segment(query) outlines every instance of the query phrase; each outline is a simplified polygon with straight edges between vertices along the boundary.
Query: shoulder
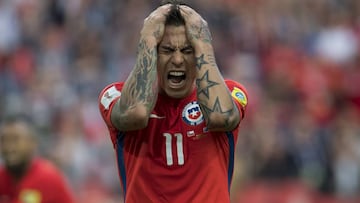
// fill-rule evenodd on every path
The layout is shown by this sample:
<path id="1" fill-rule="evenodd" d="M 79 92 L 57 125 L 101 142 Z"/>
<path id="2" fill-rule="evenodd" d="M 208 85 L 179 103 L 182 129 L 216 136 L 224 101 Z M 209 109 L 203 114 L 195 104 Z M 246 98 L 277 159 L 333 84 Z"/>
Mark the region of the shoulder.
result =
<path id="1" fill-rule="evenodd" d="M 58 203 L 56 202 L 68 203 L 73 202 L 73 195 L 69 186 L 68 180 L 64 173 L 59 169 L 51 161 L 41 158 L 35 158 L 33 166 L 33 170 L 31 174 L 32 175 L 31 180 L 33 181 L 27 184 L 32 184 L 36 185 L 44 196 L 43 197 L 49 201 L 47 202 L 51 202 Z"/>
<path id="2" fill-rule="evenodd" d="M 115 89 L 119 91 L 121 91 L 124 84 L 124 82 L 115 82 L 110 84 L 106 86 L 105 87 L 101 92 L 105 92 L 110 89 Z"/>
<path id="3" fill-rule="evenodd" d="M 122 82 L 116 82 L 108 85 L 100 92 L 99 99 L 99 105 L 101 105 L 106 109 L 108 109 L 110 104 L 117 98 L 121 96 L 122 86 L 123 88 L 124 83 Z"/>
<path id="4" fill-rule="evenodd" d="M 33 169 L 36 174 L 40 174 L 48 180 L 52 180 L 60 178 L 62 178 L 63 175 L 61 171 L 51 162 L 45 159 L 40 158 L 36 158 L 34 161 L 33 165 Z"/>
<path id="5" fill-rule="evenodd" d="M 224 80 L 229 89 L 232 88 L 236 87 L 241 89 L 245 91 L 246 91 L 246 89 L 243 84 L 240 83 L 236 81 L 228 79 L 226 79 Z"/>
<path id="6" fill-rule="evenodd" d="M 239 102 L 245 107 L 248 101 L 248 93 L 245 87 L 245 86 L 240 83 L 233 80 L 230 80 L 226 79 L 225 82 L 228 87 L 230 91 L 232 96 Z"/>
<path id="7" fill-rule="evenodd" d="M 13 185 L 11 176 L 10 175 L 6 170 L 4 166 L 0 164 L 0 202 L 2 202 L 1 199 L 1 195 L 5 193 L 6 193 L 13 188 L 12 185 Z"/>
<path id="8" fill-rule="evenodd" d="M 6 171 L 4 166 L 0 164 L 0 177 L 5 177 L 6 173 Z"/>
<path id="9" fill-rule="evenodd" d="M 111 119 L 111 115 L 112 109 L 116 103 L 117 100 L 121 97 L 121 93 L 124 83 L 122 82 L 116 82 L 106 86 L 101 92 L 99 96 L 98 102 L 98 106 L 100 113 L 108 128 L 110 132 L 110 133 L 113 143 L 115 142 L 117 133 L 117 129 L 113 126 Z"/>

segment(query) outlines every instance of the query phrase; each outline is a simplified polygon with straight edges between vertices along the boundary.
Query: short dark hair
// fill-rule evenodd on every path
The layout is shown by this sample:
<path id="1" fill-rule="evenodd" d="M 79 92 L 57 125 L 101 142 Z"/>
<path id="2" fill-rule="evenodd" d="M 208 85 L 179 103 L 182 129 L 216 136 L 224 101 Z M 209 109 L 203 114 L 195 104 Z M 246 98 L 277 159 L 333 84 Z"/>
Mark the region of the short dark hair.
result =
<path id="1" fill-rule="evenodd" d="M 0 124 L 0 132 L 1 134 L 1 130 L 6 126 L 12 125 L 20 123 L 24 124 L 29 130 L 29 132 L 28 132 L 31 137 L 35 137 L 36 135 L 34 125 L 32 121 L 29 116 L 28 116 L 24 114 L 14 114 L 12 115 L 8 115 L 2 119 L 1 123 Z"/>
<path id="2" fill-rule="evenodd" d="M 167 26 L 171 25 L 176 26 L 180 26 L 185 25 L 185 20 L 181 14 L 179 5 L 185 5 L 182 1 L 176 0 L 165 0 L 167 1 L 162 1 L 162 4 L 160 5 L 171 4 L 171 8 L 169 12 L 166 17 L 165 25 Z"/>
<path id="3" fill-rule="evenodd" d="M 162 0 L 160 6 L 161 4 L 161 6 L 166 4 L 181 5 L 187 5 L 183 2 L 185 1 L 179 0 Z"/>

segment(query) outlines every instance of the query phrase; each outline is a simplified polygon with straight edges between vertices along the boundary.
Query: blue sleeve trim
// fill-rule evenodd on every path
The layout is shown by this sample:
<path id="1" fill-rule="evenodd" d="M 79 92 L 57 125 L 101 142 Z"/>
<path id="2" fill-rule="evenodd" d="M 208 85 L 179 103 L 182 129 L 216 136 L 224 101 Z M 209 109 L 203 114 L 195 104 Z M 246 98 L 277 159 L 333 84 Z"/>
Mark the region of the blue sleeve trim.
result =
<path id="1" fill-rule="evenodd" d="M 123 149 L 124 147 L 124 141 L 125 133 L 122 133 L 120 132 L 117 137 L 117 148 L 116 146 L 117 160 L 119 173 L 121 177 L 122 185 L 123 189 L 124 199 L 125 201 L 126 193 L 126 173 L 124 157 Z"/>
<path id="2" fill-rule="evenodd" d="M 230 193 L 230 191 L 231 183 L 233 174 L 234 166 L 234 160 L 235 144 L 234 137 L 232 132 L 226 132 L 227 138 L 228 138 L 229 150 L 229 156 L 228 173 L 228 189 Z"/>

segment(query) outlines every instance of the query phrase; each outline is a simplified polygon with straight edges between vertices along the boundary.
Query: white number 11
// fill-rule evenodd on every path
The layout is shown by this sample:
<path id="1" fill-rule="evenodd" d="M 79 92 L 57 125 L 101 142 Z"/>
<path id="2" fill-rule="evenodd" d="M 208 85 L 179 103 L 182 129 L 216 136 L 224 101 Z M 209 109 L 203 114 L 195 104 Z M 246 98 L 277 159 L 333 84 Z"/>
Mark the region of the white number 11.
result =
<path id="1" fill-rule="evenodd" d="M 180 133 L 176 133 L 173 135 L 169 133 L 164 133 L 163 136 L 165 136 L 166 140 L 165 141 L 166 153 L 166 157 L 167 165 L 169 166 L 173 165 L 172 145 L 172 138 L 173 136 L 176 137 L 176 141 L 177 155 L 178 165 L 183 165 L 184 163 L 183 143 L 183 135 Z"/>

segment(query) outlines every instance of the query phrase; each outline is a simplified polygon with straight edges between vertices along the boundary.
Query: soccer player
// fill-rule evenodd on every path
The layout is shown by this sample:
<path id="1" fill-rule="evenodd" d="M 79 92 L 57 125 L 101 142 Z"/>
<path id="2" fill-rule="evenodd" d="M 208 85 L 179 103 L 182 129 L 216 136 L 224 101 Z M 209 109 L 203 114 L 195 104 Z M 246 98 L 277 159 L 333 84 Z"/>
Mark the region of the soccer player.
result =
<path id="1" fill-rule="evenodd" d="M 230 201 L 229 193 L 234 164 L 234 149 L 238 134 L 240 121 L 243 119 L 247 102 L 247 94 L 242 85 L 234 81 L 224 80 L 217 66 L 212 45 L 210 32 L 206 21 L 193 9 L 185 5 L 174 3 L 168 3 L 159 7 L 144 20 L 138 47 L 136 64 L 125 82 L 118 82 L 108 85 L 99 95 L 99 107 L 102 115 L 109 129 L 112 141 L 116 152 L 119 172 L 126 203 L 139 202 L 143 203 L 152 202 L 169 202 L 173 203 L 196 202 L 202 203 L 207 202 L 225 203 Z"/>
<path id="2" fill-rule="evenodd" d="M 19 118 L 15 118 L 7 121 L 0 127 L 0 149 L 4 166 L 0 166 L 0 203 L 70 203 L 74 202 L 69 188 L 65 182 L 63 175 L 49 162 L 43 159 L 35 157 L 34 156 L 36 149 L 36 143 L 31 125 L 25 119 Z"/>

